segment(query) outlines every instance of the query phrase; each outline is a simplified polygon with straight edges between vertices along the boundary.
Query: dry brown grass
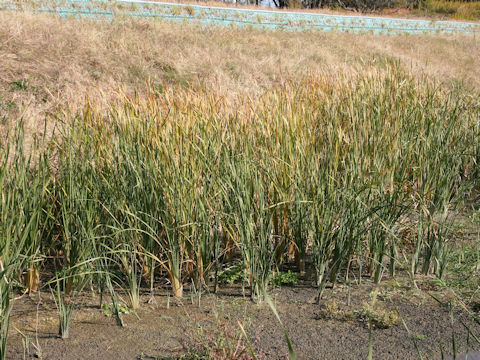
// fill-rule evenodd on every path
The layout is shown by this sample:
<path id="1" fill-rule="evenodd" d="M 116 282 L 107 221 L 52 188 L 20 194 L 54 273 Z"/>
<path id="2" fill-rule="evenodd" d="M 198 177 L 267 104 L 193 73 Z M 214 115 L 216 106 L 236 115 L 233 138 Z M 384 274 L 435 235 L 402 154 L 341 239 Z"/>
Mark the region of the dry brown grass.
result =
<path id="1" fill-rule="evenodd" d="M 208 87 L 232 99 L 241 94 L 247 93 L 254 97 L 273 84 L 288 80 L 301 78 L 312 72 L 326 75 L 339 72 L 356 73 L 384 67 L 387 62 L 396 61 L 408 71 L 417 74 L 425 74 L 447 83 L 464 83 L 477 89 L 480 87 L 480 44 L 476 36 L 381 36 L 326 33 L 293 33 L 225 28 L 207 29 L 185 24 L 174 24 L 160 21 L 134 20 L 107 22 L 64 20 L 50 16 L 19 13 L 0 12 L 0 118 L 5 124 L 22 112 L 35 129 L 40 120 L 66 106 L 75 107 L 82 104 L 87 97 L 109 102 L 116 98 L 120 90 L 142 92 L 148 82 L 153 86 L 191 86 Z"/>

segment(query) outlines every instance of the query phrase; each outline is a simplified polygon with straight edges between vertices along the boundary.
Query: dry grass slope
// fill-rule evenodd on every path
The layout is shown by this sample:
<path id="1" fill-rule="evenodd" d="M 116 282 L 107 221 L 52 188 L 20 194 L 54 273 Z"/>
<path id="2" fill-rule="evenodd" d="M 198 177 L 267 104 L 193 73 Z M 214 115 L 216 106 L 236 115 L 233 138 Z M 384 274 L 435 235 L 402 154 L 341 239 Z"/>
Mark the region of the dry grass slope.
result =
<path id="1" fill-rule="evenodd" d="M 208 29 L 157 21 L 130 20 L 107 23 L 58 19 L 54 17 L 2 12 L 0 18 L 0 60 L 2 70 L 0 74 L 0 117 L 5 122 L 22 112 L 30 120 L 32 128 L 38 128 L 38 122 L 65 105 L 75 108 L 88 97 L 106 103 L 117 97 L 120 90 L 143 92 L 148 81 L 155 86 L 170 84 L 207 87 L 231 99 L 245 93 L 253 97 L 275 84 L 304 77 L 307 73 L 322 73 L 327 76 L 342 73 L 358 73 L 381 68 L 390 62 L 397 62 L 409 72 L 420 75 L 425 74 L 445 83 L 463 83 L 477 89 L 480 85 L 480 46 L 478 38 L 471 36 L 403 36 L 397 37 L 324 33 L 296 33 L 230 29 Z"/>

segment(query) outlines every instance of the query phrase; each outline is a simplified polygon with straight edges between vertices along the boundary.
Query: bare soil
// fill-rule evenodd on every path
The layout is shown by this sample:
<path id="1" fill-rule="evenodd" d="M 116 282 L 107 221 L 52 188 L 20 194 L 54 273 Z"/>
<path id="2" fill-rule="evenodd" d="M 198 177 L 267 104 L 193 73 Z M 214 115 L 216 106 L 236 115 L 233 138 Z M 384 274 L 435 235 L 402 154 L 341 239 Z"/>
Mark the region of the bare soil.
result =
<path id="1" fill-rule="evenodd" d="M 202 358 L 247 359 L 251 357 L 247 346 L 250 341 L 259 359 L 288 359 L 288 349 L 281 326 L 267 303 L 254 304 L 237 284 L 221 287 L 217 295 L 205 293 L 200 299 L 187 296 L 180 301 L 167 296 L 168 289 L 158 289 L 153 301 L 149 295 L 142 296 L 142 307 L 135 312 L 123 315 L 124 328 L 117 326 L 115 320 L 98 307 L 98 299 L 88 293 L 79 297 L 68 340 L 58 337 L 58 318 L 54 302 L 48 293 L 25 296 L 14 303 L 7 359 L 33 358 L 54 359 L 160 359 L 195 358 L 192 354 L 204 354 Z M 315 303 L 316 291 L 312 287 L 300 284 L 295 286 L 271 289 L 270 294 L 289 335 L 298 359 L 366 359 L 369 351 L 369 327 L 367 319 L 359 315 L 372 300 L 372 292 L 376 286 L 365 280 L 361 285 L 355 285 L 350 288 L 344 284 L 327 290 L 319 304 Z M 432 294 L 444 303 L 448 303 L 448 294 L 433 287 L 429 281 L 419 282 L 420 289 L 409 288 L 408 284 L 392 280 L 383 282 L 379 289 L 374 311 L 399 313 L 396 322 L 385 327 L 378 323 L 372 329 L 373 359 L 419 359 L 416 343 L 424 359 L 441 359 L 441 351 L 452 355 L 452 334 L 454 334 L 457 353 L 480 350 L 471 337 L 467 348 L 467 331 L 462 322 L 476 335 L 480 329 L 463 310 L 457 307 L 451 312 L 428 294 Z M 30 338 L 28 349 L 21 342 L 26 337 Z M 243 335 L 239 323 L 245 328 L 250 340 Z M 409 333 L 403 324 L 402 319 L 408 328 Z"/>

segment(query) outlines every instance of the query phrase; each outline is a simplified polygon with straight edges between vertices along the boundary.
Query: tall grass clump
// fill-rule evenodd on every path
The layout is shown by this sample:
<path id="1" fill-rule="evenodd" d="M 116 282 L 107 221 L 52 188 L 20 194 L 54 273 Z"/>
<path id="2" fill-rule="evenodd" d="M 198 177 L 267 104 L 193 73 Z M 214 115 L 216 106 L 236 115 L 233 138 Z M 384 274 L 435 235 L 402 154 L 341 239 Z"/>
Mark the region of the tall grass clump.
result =
<path id="1" fill-rule="evenodd" d="M 378 283 L 386 270 L 393 277 L 400 250 L 412 248 L 411 275 L 420 267 L 424 273 L 432 272 L 441 277 L 444 267 L 452 212 L 472 189 L 477 178 L 475 145 L 471 141 L 475 116 L 471 98 L 442 88 L 426 79 L 413 79 L 392 64 L 386 72 L 335 79 L 312 76 L 299 84 L 287 83 L 269 91 L 259 100 L 240 99 L 237 103 L 227 104 L 208 91 L 199 94 L 187 89 L 169 89 L 145 99 L 127 98 L 106 115 L 90 107 L 77 120 L 62 143 L 80 143 L 92 165 L 92 203 L 98 204 L 96 223 L 87 227 L 98 229 L 110 248 L 130 255 L 121 261 L 128 287 L 138 288 L 142 281 L 153 284 L 156 272 L 166 272 L 176 296 L 182 297 L 185 280 L 197 289 L 208 285 L 212 268 L 219 262 L 219 254 L 227 254 L 233 244 L 242 258 L 253 297 L 260 296 L 273 271 L 285 261 L 295 261 L 300 272 L 305 272 L 306 259 L 311 258 L 320 294 L 327 281 L 336 282 L 343 269 L 357 268 L 360 276 L 367 270 Z"/>
<path id="2" fill-rule="evenodd" d="M 36 139 L 26 148 L 22 123 L 20 123 L 16 131 L 6 136 L 4 141 L 0 142 L 0 302 L 0 358 L 4 359 L 6 355 L 6 346 L 11 308 L 13 304 L 12 294 L 17 287 L 21 285 L 23 291 L 36 291 L 39 281 L 39 264 L 44 256 L 41 240 L 49 234 L 49 220 L 52 207 L 50 190 L 52 177 L 50 171 L 48 150 L 39 151 L 43 145 L 41 140 Z M 18 280 L 24 279 L 23 286 Z"/>
<path id="3" fill-rule="evenodd" d="M 274 265 L 276 244 L 278 241 L 275 237 L 273 224 L 272 213 L 269 207 L 269 196 L 265 192 L 269 190 L 262 173 L 262 168 L 256 166 L 255 162 L 249 162 L 248 152 L 238 159 L 232 159 L 230 171 L 232 177 L 226 185 L 232 188 L 228 193 L 232 196 L 230 206 L 234 227 L 235 238 L 243 258 L 243 262 L 248 274 L 250 292 L 252 299 L 261 299 Z"/>
<path id="4" fill-rule="evenodd" d="M 32 152 L 24 150 L 21 133 L 11 141 L 13 148 L 3 143 L 0 158 L 0 235 L 2 275 L 0 279 L 2 342 L 6 339 L 12 284 L 22 273 L 29 274 L 46 255 L 56 260 L 49 263 L 65 281 L 61 299 L 70 299 L 88 283 L 101 294 L 108 291 L 116 309 L 117 321 L 121 326 L 119 286 L 126 290 L 131 308 L 141 307 L 141 289 L 148 287 L 152 295 L 158 280 L 167 278 L 173 294 L 180 299 L 188 289 L 195 293 L 211 289 L 222 266 L 240 262 L 253 300 L 262 300 L 275 271 L 288 261 L 318 289 L 318 300 L 324 295 L 328 281 L 333 285 L 354 273 L 359 282 L 367 274 L 377 283 L 385 276 L 395 276 L 396 267 L 406 256 L 414 285 L 416 272 L 443 276 L 456 212 L 479 191 L 478 95 L 439 85 L 427 79 L 408 75 L 393 63 L 375 73 L 328 76 L 315 73 L 301 81 L 282 82 L 258 98 L 225 99 L 209 89 L 168 86 L 145 96 L 126 96 L 106 109 L 97 107 L 92 100 L 80 113 L 64 112 L 60 131 L 49 145 Z"/>
<path id="5" fill-rule="evenodd" d="M 63 339 L 68 338 L 72 319 L 72 315 L 74 308 L 74 303 L 69 299 L 69 295 L 66 294 L 67 290 L 67 285 L 65 279 L 61 279 L 57 278 L 55 281 L 55 289 L 51 290 L 56 305 L 59 318 L 59 326 L 58 335 Z"/>

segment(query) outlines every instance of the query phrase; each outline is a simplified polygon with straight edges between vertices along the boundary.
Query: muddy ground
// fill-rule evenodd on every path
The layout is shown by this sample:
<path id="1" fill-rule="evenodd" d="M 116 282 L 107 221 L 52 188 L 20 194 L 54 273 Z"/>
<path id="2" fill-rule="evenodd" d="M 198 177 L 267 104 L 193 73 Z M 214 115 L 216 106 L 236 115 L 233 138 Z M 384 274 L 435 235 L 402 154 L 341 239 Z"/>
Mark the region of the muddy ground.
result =
<path id="1" fill-rule="evenodd" d="M 158 289 L 153 301 L 149 295 L 143 295 L 141 309 L 123 315 L 124 327 L 118 327 L 107 306 L 100 310 L 97 297 L 86 292 L 78 298 L 69 339 L 58 338 L 58 316 L 50 293 L 43 292 L 29 297 L 25 295 L 15 302 L 8 345 L 7 359 L 39 358 L 48 359 L 147 359 L 250 358 L 249 341 L 259 359 L 288 359 L 288 349 L 281 326 L 267 303 L 254 304 L 238 285 L 226 285 L 221 287 L 217 295 L 205 294 L 200 299 L 187 296 L 181 302 L 167 296 L 167 289 Z M 466 324 L 475 335 L 480 335 L 480 328 L 463 309 L 457 306 L 451 311 L 433 298 L 429 293 L 446 304 L 452 297 L 449 291 L 435 288 L 428 279 L 419 283 L 420 289 L 414 289 L 406 282 L 384 281 L 378 289 L 375 306 L 371 307 L 375 286 L 366 279 L 361 285 L 339 285 L 334 289 L 327 289 L 319 304 L 315 303 L 316 290 L 309 286 L 300 284 L 295 286 L 271 289 L 270 294 L 289 335 L 298 359 L 367 359 L 369 350 L 369 319 L 372 318 L 373 359 L 419 359 L 418 351 L 425 359 L 442 359 L 441 353 L 452 354 L 452 333 L 458 353 L 480 349 L 471 336 L 467 336 Z M 239 323 L 245 328 L 250 340 L 243 335 Z"/>

